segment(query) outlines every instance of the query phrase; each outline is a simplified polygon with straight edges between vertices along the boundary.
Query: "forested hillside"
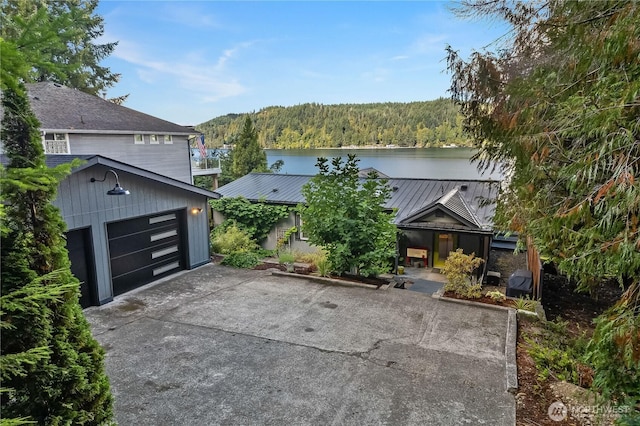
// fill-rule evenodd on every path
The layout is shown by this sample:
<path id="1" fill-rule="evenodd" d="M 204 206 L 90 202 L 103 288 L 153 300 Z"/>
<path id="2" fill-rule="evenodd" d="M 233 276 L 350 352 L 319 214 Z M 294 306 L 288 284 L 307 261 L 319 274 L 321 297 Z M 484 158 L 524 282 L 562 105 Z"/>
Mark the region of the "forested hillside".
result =
<path id="1" fill-rule="evenodd" d="M 266 148 L 309 148 L 355 146 L 380 146 L 393 145 L 405 147 L 435 147 L 454 144 L 460 146 L 469 145 L 461 126 L 462 119 L 457 108 L 450 99 L 441 98 L 434 101 L 399 103 L 345 104 L 339 105 L 305 104 L 289 107 L 268 107 L 250 114 L 258 134 L 260 145 Z M 242 128 L 244 114 L 230 114 L 206 121 L 195 128 L 204 133 L 208 147 L 219 147 L 225 144 L 232 144 Z"/>

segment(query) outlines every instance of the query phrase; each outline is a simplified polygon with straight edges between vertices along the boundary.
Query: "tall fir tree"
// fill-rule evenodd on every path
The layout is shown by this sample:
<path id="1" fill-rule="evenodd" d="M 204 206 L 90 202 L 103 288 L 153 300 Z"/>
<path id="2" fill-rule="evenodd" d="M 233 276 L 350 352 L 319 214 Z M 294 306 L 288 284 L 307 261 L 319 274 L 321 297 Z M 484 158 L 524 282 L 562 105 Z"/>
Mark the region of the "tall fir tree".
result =
<path id="1" fill-rule="evenodd" d="M 238 178 L 252 172 L 268 172 L 266 153 L 260 146 L 258 142 L 258 136 L 251 119 L 247 114 L 242 130 L 239 135 L 233 150 L 233 155 L 232 172 L 234 177 Z"/>
<path id="2" fill-rule="evenodd" d="M 0 35 L 6 40 L 14 42 L 29 61 L 30 68 L 24 77 L 26 82 L 53 81 L 95 95 L 102 95 L 104 91 L 115 84 L 120 76 L 104 66 L 100 65 L 100 61 L 110 55 L 116 47 L 117 42 L 99 44 L 95 41 L 104 34 L 103 18 L 95 13 L 99 0 L 59 0 L 55 1 L 37 0 L 4 0 L 0 5 L 1 17 Z M 127 97 L 123 96 L 112 101 L 120 103 Z"/>
<path id="3" fill-rule="evenodd" d="M 57 209 L 52 204 L 59 182 L 71 170 L 69 165 L 51 169 L 46 167 L 39 131 L 39 124 L 30 107 L 25 89 L 21 82 L 20 73 L 27 69 L 23 57 L 13 44 L 0 39 L 2 53 L 12 60 L 2 62 L 2 102 L 4 115 L 1 135 L 8 164 L 1 177 L 2 210 L 0 283 L 1 287 L 0 325 L 2 329 L 0 374 L 2 379 L 1 405 L 3 422 L 10 423 L 10 419 L 26 419 L 42 424 L 110 424 L 113 416 L 113 402 L 104 368 L 104 352 L 92 335 L 79 303 L 79 281 L 72 275 L 64 237 L 65 225 Z"/>

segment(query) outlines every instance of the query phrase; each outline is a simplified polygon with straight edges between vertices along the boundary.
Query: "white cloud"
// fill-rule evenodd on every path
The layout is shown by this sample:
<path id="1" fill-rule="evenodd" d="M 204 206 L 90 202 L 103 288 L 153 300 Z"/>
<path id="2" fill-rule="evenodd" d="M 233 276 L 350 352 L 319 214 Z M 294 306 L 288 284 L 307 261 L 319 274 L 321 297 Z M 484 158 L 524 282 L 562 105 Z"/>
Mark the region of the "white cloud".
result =
<path id="1" fill-rule="evenodd" d="M 390 70 L 383 68 L 377 68 L 370 71 L 368 71 L 362 74 L 363 78 L 370 81 L 377 83 L 383 82 L 387 80 L 390 74 Z"/>
<path id="2" fill-rule="evenodd" d="M 126 41 L 122 41 L 115 50 L 113 56 L 135 65 L 138 76 L 146 83 L 151 84 L 155 83 L 162 78 L 176 81 L 174 86 L 190 91 L 190 95 L 204 102 L 214 102 L 224 98 L 237 96 L 248 91 L 228 70 L 228 62 L 241 50 L 250 46 L 252 42 L 241 43 L 232 48 L 224 50 L 214 63 L 207 63 L 202 60 L 204 54 L 188 52 L 184 54 L 185 60 L 177 60 L 173 58 L 169 61 L 160 60 L 156 57 L 152 60 L 135 45 Z"/>
<path id="3" fill-rule="evenodd" d="M 223 28 L 221 21 L 215 15 L 204 12 L 202 7 L 196 3 L 190 2 L 168 2 L 164 4 L 164 10 L 156 12 L 158 17 L 163 21 L 187 27 L 201 29 L 205 28 L 212 29 L 219 29 Z"/>
<path id="4" fill-rule="evenodd" d="M 431 53 L 437 51 L 443 51 L 444 41 L 449 37 L 445 34 L 425 34 L 420 37 L 413 42 L 408 50 L 417 54 L 422 54 Z"/>

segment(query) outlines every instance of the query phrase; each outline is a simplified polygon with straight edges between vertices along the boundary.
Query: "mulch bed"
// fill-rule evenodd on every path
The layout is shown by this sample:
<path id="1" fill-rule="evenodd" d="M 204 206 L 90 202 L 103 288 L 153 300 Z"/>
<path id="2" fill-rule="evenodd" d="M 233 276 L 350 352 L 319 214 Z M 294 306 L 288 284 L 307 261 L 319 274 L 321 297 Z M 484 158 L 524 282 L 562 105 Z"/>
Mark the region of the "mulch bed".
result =
<path id="1" fill-rule="evenodd" d="M 479 298 L 474 299 L 470 299 L 462 297 L 451 291 L 448 291 L 444 293 L 445 298 L 446 297 L 463 300 L 466 300 L 474 302 L 481 303 L 498 306 L 510 307 L 514 308 L 515 306 L 514 302 L 509 299 L 502 301 L 498 301 L 486 296 L 483 296 Z"/>

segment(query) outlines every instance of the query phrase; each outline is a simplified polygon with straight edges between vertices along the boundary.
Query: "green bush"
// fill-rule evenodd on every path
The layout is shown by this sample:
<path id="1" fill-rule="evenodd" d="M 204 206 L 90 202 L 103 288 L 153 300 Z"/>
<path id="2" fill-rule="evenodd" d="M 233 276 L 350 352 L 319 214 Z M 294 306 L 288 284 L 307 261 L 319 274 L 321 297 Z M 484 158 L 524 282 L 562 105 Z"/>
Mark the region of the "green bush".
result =
<path id="1" fill-rule="evenodd" d="M 280 265 L 281 264 L 286 264 L 284 265 L 292 264 L 294 263 L 296 259 L 295 255 L 292 252 L 288 251 L 284 251 L 280 253 L 278 257 Z"/>
<path id="2" fill-rule="evenodd" d="M 588 361 L 592 364 L 595 370 L 594 385 L 606 398 L 615 399 L 632 407 L 640 403 L 640 339 L 640 304 L 636 303 L 640 300 L 640 295 L 636 292 L 635 299 L 623 297 L 618 303 L 595 320 L 596 328 L 593 336 L 586 349 Z M 629 419 L 640 422 L 640 413 L 636 412 L 634 417 L 629 415 Z M 629 299 L 635 304 L 631 304 Z"/>
<path id="3" fill-rule="evenodd" d="M 323 277 L 328 277 L 330 276 L 332 271 L 332 267 L 330 261 L 325 257 L 318 259 L 316 264 L 319 275 Z"/>
<path id="4" fill-rule="evenodd" d="M 258 254 L 254 252 L 242 251 L 240 252 L 234 252 L 227 255 L 221 262 L 222 265 L 230 266 L 234 267 L 239 268 L 251 269 L 260 264 L 260 258 Z"/>
<path id="5" fill-rule="evenodd" d="M 514 304 L 515 308 L 519 310 L 523 310 L 533 312 L 535 312 L 536 302 L 533 300 L 531 300 L 528 295 L 526 298 L 519 297 L 514 300 Z"/>
<path id="6" fill-rule="evenodd" d="M 259 242 L 265 239 L 273 228 L 279 221 L 288 217 L 291 208 L 287 206 L 274 204 L 269 204 L 262 202 L 252 202 L 242 197 L 222 198 L 215 200 L 209 202 L 213 209 L 223 214 L 226 220 L 235 222 L 237 226 L 246 231 L 250 237 Z M 289 230 L 290 233 L 296 232 Z"/>
<path id="7" fill-rule="evenodd" d="M 279 262 L 281 265 L 285 265 L 288 272 L 293 272 L 294 270 L 294 263 L 296 259 L 296 256 L 290 251 L 282 251 L 279 255 Z"/>
<path id="8" fill-rule="evenodd" d="M 486 293 L 486 296 L 497 302 L 502 302 L 506 300 L 506 297 L 502 292 L 498 291 L 491 291 Z"/>
<path id="9" fill-rule="evenodd" d="M 450 252 L 441 271 L 447 278 L 447 282 L 444 287 L 445 291 L 451 291 L 460 296 L 468 298 L 477 298 L 481 297 L 481 285 L 477 278 L 472 273 L 483 263 L 483 259 L 475 257 L 474 253 L 468 255 L 464 254 L 462 249 L 458 249 L 454 252 Z"/>
<path id="10" fill-rule="evenodd" d="M 528 345 L 528 352 L 535 362 L 539 381 L 544 381 L 551 377 L 573 383 L 580 386 L 590 385 L 583 382 L 582 371 L 589 368 L 584 362 L 586 351 L 586 344 L 587 340 L 584 334 L 578 337 L 573 337 L 567 332 L 567 322 L 557 321 L 544 323 L 544 327 L 539 334 L 531 335 L 525 335 L 524 339 Z"/>
<path id="11" fill-rule="evenodd" d="M 257 250 L 258 246 L 256 242 L 250 238 L 249 234 L 241 229 L 233 222 L 225 222 L 213 230 L 211 234 L 211 246 L 213 253 L 230 254 L 236 252 L 244 252 Z"/>

